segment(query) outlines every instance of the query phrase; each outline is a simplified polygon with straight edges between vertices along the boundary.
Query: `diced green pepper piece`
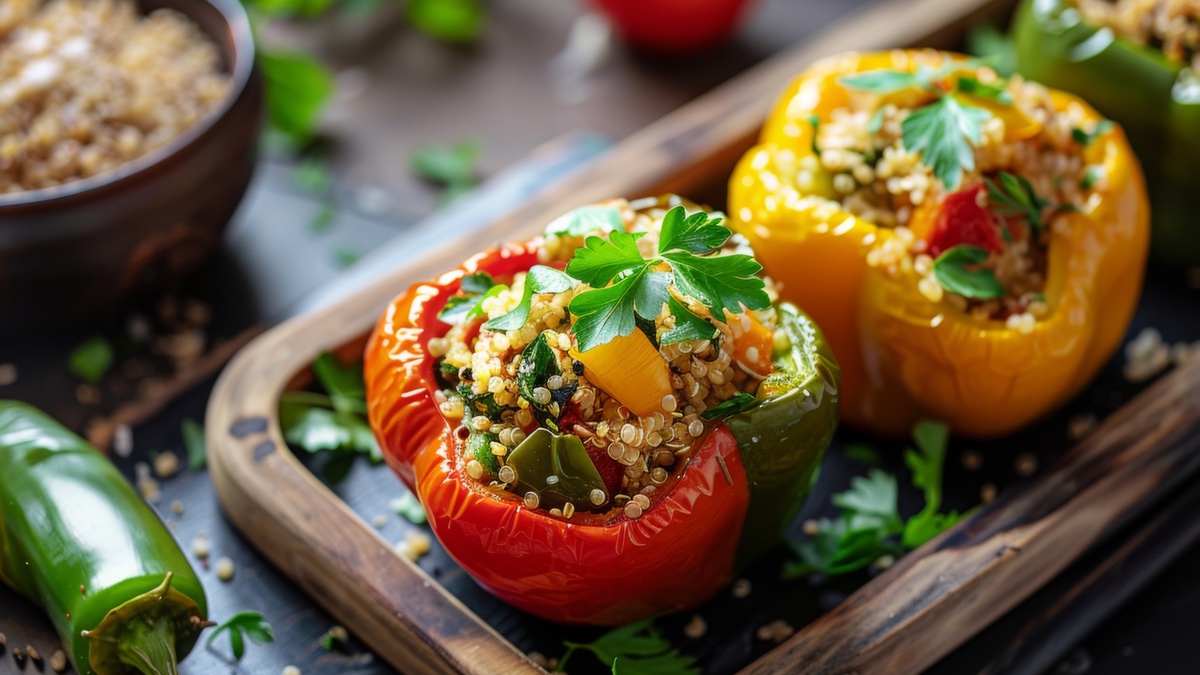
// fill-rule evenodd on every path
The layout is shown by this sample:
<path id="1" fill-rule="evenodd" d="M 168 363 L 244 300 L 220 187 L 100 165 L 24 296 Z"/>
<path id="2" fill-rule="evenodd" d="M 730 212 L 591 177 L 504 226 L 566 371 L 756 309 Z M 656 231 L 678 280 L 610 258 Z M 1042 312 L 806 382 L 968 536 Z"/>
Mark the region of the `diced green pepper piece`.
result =
<path id="1" fill-rule="evenodd" d="M 515 470 L 517 477 L 514 493 L 523 494 L 531 491 L 537 493 L 541 508 L 561 508 L 570 501 L 577 510 L 598 510 L 606 507 L 610 498 L 604 482 L 579 438 L 568 434 L 557 434 L 543 428 L 533 432 L 508 455 L 507 464 Z M 604 499 L 598 504 L 591 498 L 594 490 L 602 491 Z"/>

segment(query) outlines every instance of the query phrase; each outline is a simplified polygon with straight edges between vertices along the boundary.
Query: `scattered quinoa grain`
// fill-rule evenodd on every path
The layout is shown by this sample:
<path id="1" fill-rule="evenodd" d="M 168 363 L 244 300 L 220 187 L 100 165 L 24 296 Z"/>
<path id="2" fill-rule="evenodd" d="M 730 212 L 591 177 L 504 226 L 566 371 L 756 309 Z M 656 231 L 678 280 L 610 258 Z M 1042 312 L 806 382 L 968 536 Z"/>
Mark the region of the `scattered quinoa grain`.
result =
<path id="1" fill-rule="evenodd" d="M 991 483 L 985 483 L 980 490 L 980 501 L 984 504 L 989 504 L 995 500 L 997 495 L 997 487 Z"/>
<path id="2" fill-rule="evenodd" d="M 154 459 L 154 470 L 156 475 L 161 479 L 165 479 L 174 475 L 180 468 L 179 456 L 169 450 L 158 455 Z"/>
<path id="3" fill-rule="evenodd" d="M 783 642 L 795 632 L 793 626 L 782 620 L 777 620 L 760 627 L 756 634 L 758 639 L 764 641 L 771 641 L 778 644 Z"/>
<path id="4" fill-rule="evenodd" d="M 1088 435 L 1095 427 L 1098 423 L 1098 417 L 1093 413 L 1083 413 L 1071 417 L 1068 423 L 1067 433 L 1070 440 L 1075 441 L 1079 441 Z"/>
<path id="5" fill-rule="evenodd" d="M 18 369 L 14 364 L 8 363 L 0 364 L 0 386 L 8 386 L 17 382 L 18 378 Z"/>
<path id="6" fill-rule="evenodd" d="M 209 556 L 211 551 L 209 539 L 205 533 L 199 533 L 193 538 L 192 545 L 192 553 L 199 559 L 205 559 Z"/>
<path id="7" fill-rule="evenodd" d="M 372 525 L 377 529 L 381 528 L 385 526 L 387 522 L 387 516 L 383 514 L 377 514 L 372 520 Z"/>
<path id="8" fill-rule="evenodd" d="M 1015 458 L 1014 467 L 1017 474 L 1022 477 L 1027 477 L 1031 476 L 1037 471 L 1038 465 L 1038 460 L 1036 456 L 1030 453 L 1021 453 Z"/>
<path id="9" fill-rule="evenodd" d="M 973 472 L 980 470 L 983 466 L 984 460 L 983 454 L 976 450 L 966 450 L 962 452 L 961 459 L 962 466 L 967 470 Z"/>
<path id="10" fill-rule="evenodd" d="M 752 586 L 750 581 L 744 578 L 740 578 L 733 583 L 731 587 L 731 594 L 734 598 L 741 599 L 748 597 L 752 591 Z"/>
<path id="11" fill-rule="evenodd" d="M 176 516 L 184 514 L 184 504 L 180 501 L 177 500 L 170 503 L 170 509 Z"/>
<path id="12" fill-rule="evenodd" d="M 67 661 L 65 653 L 61 650 L 56 650 L 51 656 L 48 662 L 48 664 L 53 671 L 57 673 L 62 673 L 66 671 L 67 667 Z"/>
<path id="13" fill-rule="evenodd" d="M 293 665 L 287 665 L 281 670 L 281 675 L 302 675 L 302 671 L 297 666 Z"/>
<path id="14" fill-rule="evenodd" d="M 480 480 L 482 477 L 484 472 L 483 465 L 476 460 L 472 459 L 467 462 L 466 467 L 466 471 L 471 478 L 475 480 Z"/>
<path id="15" fill-rule="evenodd" d="M 807 519 L 802 525 L 802 530 L 804 534 L 811 537 L 816 536 L 820 533 L 820 525 L 818 521 L 814 519 Z"/>
<path id="16" fill-rule="evenodd" d="M 644 511 L 637 502 L 631 501 L 624 507 L 624 512 L 627 518 L 634 519 L 640 518 Z"/>
<path id="17" fill-rule="evenodd" d="M 224 582 L 230 581 L 234 576 L 236 570 L 234 562 L 228 557 L 221 557 L 216 562 L 215 568 L 217 573 L 218 579 Z"/>
<path id="18" fill-rule="evenodd" d="M 707 631 L 707 622 L 698 614 L 694 614 L 683 630 L 684 635 L 690 639 L 698 639 L 704 636 Z"/>

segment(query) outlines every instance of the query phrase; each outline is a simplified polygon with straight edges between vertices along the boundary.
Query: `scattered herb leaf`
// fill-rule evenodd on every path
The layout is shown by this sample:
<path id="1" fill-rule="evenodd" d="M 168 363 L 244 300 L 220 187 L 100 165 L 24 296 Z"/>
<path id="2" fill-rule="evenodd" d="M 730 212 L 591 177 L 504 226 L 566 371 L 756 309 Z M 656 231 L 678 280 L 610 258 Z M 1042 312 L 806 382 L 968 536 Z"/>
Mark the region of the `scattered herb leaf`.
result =
<path id="1" fill-rule="evenodd" d="M 976 78 L 964 76 L 958 79 L 956 85 L 958 91 L 970 95 L 994 100 L 1005 105 L 1013 105 L 1013 99 L 1011 93 L 1001 84 L 984 83 Z"/>
<path id="2" fill-rule="evenodd" d="M 675 326 L 661 336 L 661 344 L 670 344 L 683 341 L 710 340 L 716 336 L 717 331 L 715 326 L 702 318 L 695 315 L 673 296 L 669 296 L 668 301 L 668 310 L 675 319 Z"/>
<path id="3" fill-rule="evenodd" d="M 880 456 L 871 446 L 865 443 L 855 443 L 849 445 L 846 449 L 845 454 L 849 458 L 871 466 L 877 465 L 880 461 Z"/>
<path id="4" fill-rule="evenodd" d="M 311 231 L 318 234 L 326 232 L 332 227 L 337 215 L 337 207 L 335 203 L 332 199 L 324 199 L 320 207 L 309 222 L 309 227 Z"/>
<path id="5" fill-rule="evenodd" d="M 295 142 L 303 143 L 311 139 L 320 112 L 334 89 L 334 79 L 329 70 L 319 61 L 304 52 L 284 52 L 259 50 L 258 61 L 265 80 L 268 115 L 272 126 L 285 134 Z"/>
<path id="6" fill-rule="evenodd" d="M 936 101 L 913 111 L 901 124 L 903 145 L 908 151 L 920 153 L 922 162 L 931 168 L 935 176 L 950 189 L 956 188 L 960 182 L 962 173 L 975 167 L 973 146 L 979 142 L 983 123 L 990 115 L 989 111 L 972 106 L 964 105 L 952 97 L 944 96 Z"/>
<path id="7" fill-rule="evenodd" d="M 302 158 L 292 171 L 292 180 L 296 187 L 305 192 L 315 195 L 325 195 L 332 188 L 332 177 L 328 161 L 322 155 L 309 155 Z"/>
<path id="8" fill-rule="evenodd" d="M 483 32 L 486 16 L 478 0 L 410 0 L 407 5 L 407 15 L 410 22 L 420 31 L 442 41 L 454 43 L 472 42 Z"/>
<path id="9" fill-rule="evenodd" d="M 401 497 L 391 500 L 390 505 L 391 509 L 410 523 L 417 524 L 423 524 L 427 522 L 427 516 L 423 507 L 417 498 L 410 492 L 405 492 Z"/>
<path id="10" fill-rule="evenodd" d="M 524 349 L 521 355 L 516 378 L 520 395 L 530 402 L 534 401 L 533 389 L 543 387 L 550 376 L 560 374 L 555 352 L 547 343 L 546 333 L 542 332 Z"/>
<path id="11" fill-rule="evenodd" d="M 880 94 L 889 94 L 912 88 L 920 88 L 928 85 L 916 73 L 891 69 L 877 69 L 840 77 L 838 81 L 843 87 Z"/>
<path id="12" fill-rule="evenodd" d="M 260 612 L 239 612 L 214 628 L 207 638 L 206 646 L 211 648 L 218 636 L 228 630 L 231 650 L 235 661 L 240 661 L 244 654 L 246 637 L 256 644 L 265 644 L 274 642 L 275 636 L 272 628 Z"/>
<path id="13" fill-rule="evenodd" d="M 620 209 L 614 206 L 590 205 L 575 209 L 551 222 L 545 230 L 546 234 L 577 236 L 583 236 L 597 231 L 608 232 L 625 232 L 625 227 Z"/>
<path id="14" fill-rule="evenodd" d="M 817 156 L 821 155 L 818 143 L 818 134 L 820 126 L 820 119 L 818 115 L 814 114 L 809 114 L 807 119 L 812 129 L 811 148 L 813 155 Z"/>
<path id="15" fill-rule="evenodd" d="M 506 285 L 496 284 L 493 278 L 484 271 L 464 276 L 460 286 L 463 295 L 456 295 L 449 298 L 446 304 L 438 314 L 438 318 L 445 323 L 454 324 L 471 320 L 483 315 L 482 304 L 485 299 L 492 297 L 507 289 Z"/>
<path id="16" fill-rule="evenodd" d="M 479 142 L 474 140 L 465 140 L 453 146 L 427 145 L 418 149 L 410 158 L 410 167 L 418 177 L 446 188 L 441 197 L 442 203 L 447 203 L 473 188 L 477 183 L 476 165 L 481 149 Z"/>
<path id="17" fill-rule="evenodd" d="M 596 236 L 587 237 L 584 246 L 577 248 L 567 266 L 567 273 L 596 288 L 602 288 L 623 272 L 646 266 L 646 261 L 640 252 L 636 242 L 646 233 L 636 233 L 612 232 L 607 238 Z"/>
<path id="18" fill-rule="evenodd" d="M 881 106 L 874 111 L 868 121 L 868 125 L 867 129 L 869 134 L 874 135 L 878 134 L 882 127 L 884 121 L 886 109 Z"/>
<path id="19" fill-rule="evenodd" d="M 739 392 L 732 397 L 714 407 L 706 409 L 701 415 L 704 419 L 709 420 L 722 419 L 745 411 L 753 407 L 758 403 L 757 399 L 753 395 L 743 392 Z"/>
<path id="20" fill-rule="evenodd" d="M 920 546 L 960 520 L 961 516 L 954 512 L 939 514 L 942 498 L 942 477 L 949 436 L 949 428 L 944 424 L 925 420 L 916 423 L 912 434 L 917 450 L 907 449 L 905 453 L 905 461 L 912 472 L 912 483 L 924 492 L 925 505 L 921 512 L 906 521 L 902 538 L 903 545 L 910 549 Z"/>
<path id="21" fill-rule="evenodd" d="M 1100 172 L 1094 167 L 1090 166 L 1085 169 L 1084 174 L 1080 182 L 1081 189 L 1088 190 L 1093 188 L 1100 179 Z"/>
<path id="22" fill-rule="evenodd" d="M 645 619 L 611 630 L 590 643 L 563 642 L 566 650 L 555 668 L 555 672 L 562 672 L 571 655 L 580 650 L 590 652 L 601 662 L 612 667 L 613 673 L 630 674 L 638 673 L 648 675 L 662 673 L 678 675 L 697 675 L 701 672 L 695 665 L 695 659 L 680 653 L 652 624 L 652 619 Z"/>
<path id="23" fill-rule="evenodd" d="M 207 465 L 205 433 L 203 427 L 198 423 L 190 418 L 185 418 L 181 425 L 181 431 L 187 454 L 189 470 L 200 471 L 205 469 Z"/>
<path id="24" fill-rule="evenodd" d="M 360 363 L 350 364 L 342 364 L 332 353 L 323 353 L 316 358 L 312 364 L 312 368 L 317 381 L 330 396 L 334 409 L 340 412 L 359 414 L 366 414 L 365 398 L 366 394 L 364 379 Z"/>
<path id="25" fill-rule="evenodd" d="M 343 247 L 339 247 L 333 251 L 334 263 L 340 268 L 345 268 L 350 266 L 357 262 L 361 257 L 361 253 L 355 250 Z"/>
<path id="26" fill-rule="evenodd" d="M 1038 195 L 1029 181 L 1023 177 L 1017 177 L 1010 173 L 1001 171 L 997 181 L 985 178 L 987 189 L 993 212 L 1003 216 L 1019 216 L 1027 221 L 1034 236 L 1040 236 L 1045 224 L 1042 214 L 1049 202 Z M 1008 228 L 1000 228 L 1006 233 Z"/>
<path id="27" fill-rule="evenodd" d="M 1003 297 L 1006 290 L 990 269 L 974 268 L 988 260 L 987 250 L 976 246 L 961 243 L 946 250 L 934 260 L 933 267 L 934 275 L 945 290 L 967 298 L 988 299 Z"/>
<path id="28" fill-rule="evenodd" d="M 1112 121 L 1107 119 L 1102 119 L 1095 123 L 1091 132 L 1086 131 L 1080 127 L 1073 128 L 1072 133 L 1072 138 L 1080 145 L 1085 147 L 1091 144 L 1097 138 L 1109 132 L 1114 126 Z"/>
<path id="29" fill-rule="evenodd" d="M 534 265 L 525 276 L 522 299 L 515 308 L 505 314 L 490 320 L 484 325 L 487 329 L 501 331 L 516 330 L 524 326 L 530 311 L 533 294 L 565 292 L 575 287 L 576 283 L 572 277 L 556 269 L 540 265 Z"/>
<path id="30" fill-rule="evenodd" d="M 719 214 L 710 214 L 700 211 L 689 216 L 683 208 L 677 207 L 672 209 L 663 217 L 658 248 L 660 254 L 678 250 L 698 255 L 708 254 L 724 244 L 732 234 L 731 230 L 721 224 L 724 218 Z"/>
<path id="31" fill-rule="evenodd" d="M 71 351 L 68 357 L 68 368 L 75 375 L 86 382 L 93 384 L 98 383 L 110 369 L 114 360 L 114 350 L 108 340 L 100 336 L 96 336 L 81 344 Z"/>

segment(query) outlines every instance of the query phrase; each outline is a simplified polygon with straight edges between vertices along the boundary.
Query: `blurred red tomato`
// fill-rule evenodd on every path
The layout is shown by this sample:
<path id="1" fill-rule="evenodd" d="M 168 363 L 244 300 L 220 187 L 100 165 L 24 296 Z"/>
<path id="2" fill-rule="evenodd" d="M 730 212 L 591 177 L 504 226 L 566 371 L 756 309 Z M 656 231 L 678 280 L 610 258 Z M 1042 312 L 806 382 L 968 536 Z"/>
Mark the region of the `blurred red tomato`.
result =
<path id="1" fill-rule="evenodd" d="M 593 4 L 601 8 L 610 19 L 621 36 L 634 46 L 653 52 L 678 54 L 696 52 L 723 42 L 733 34 L 752 0 L 591 0 Z"/>

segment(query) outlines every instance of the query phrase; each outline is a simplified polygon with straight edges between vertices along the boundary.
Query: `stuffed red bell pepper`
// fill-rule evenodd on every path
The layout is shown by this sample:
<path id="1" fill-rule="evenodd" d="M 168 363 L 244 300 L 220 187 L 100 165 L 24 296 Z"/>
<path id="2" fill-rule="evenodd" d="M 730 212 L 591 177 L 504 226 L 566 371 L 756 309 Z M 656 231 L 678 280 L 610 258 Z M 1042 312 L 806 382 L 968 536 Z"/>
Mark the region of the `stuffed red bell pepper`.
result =
<path id="1" fill-rule="evenodd" d="M 366 349 L 369 418 L 389 463 L 422 501 L 434 533 L 452 556 L 488 590 L 524 610 L 561 623 L 618 624 L 700 603 L 721 588 L 739 568 L 777 543 L 809 492 L 812 477 L 836 426 L 839 369 L 817 327 L 793 306 L 782 304 L 741 237 L 732 236 L 720 217 L 671 197 L 582 207 L 553 222 L 544 237 L 483 252 L 436 280 L 416 285 L 389 305 Z"/>

